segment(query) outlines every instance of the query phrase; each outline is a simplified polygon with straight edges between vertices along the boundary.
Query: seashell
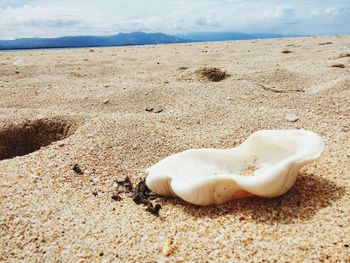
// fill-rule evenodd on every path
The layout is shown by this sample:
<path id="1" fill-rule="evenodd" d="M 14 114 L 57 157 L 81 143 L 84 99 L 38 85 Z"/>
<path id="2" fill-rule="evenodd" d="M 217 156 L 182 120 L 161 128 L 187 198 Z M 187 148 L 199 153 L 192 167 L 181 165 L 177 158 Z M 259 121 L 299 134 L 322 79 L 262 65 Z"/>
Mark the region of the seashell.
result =
<path id="1" fill-rule="evenodd" d="M 287 192 L 296 182 L 298 171 L 304 165 L 319 158 L 324 150 L 323 140 L 316 133 L 305 130 L 295 130 L 260 130 L 250 135 L 240 146 L 230 149 L 192 149 L 165 158 L 146 170 L 148 174 L 145 182 L 151 191 L 163 196 L 177 196 L 186 201 L 196 205 L 205 206 L 214 204 L 218 205 L 239 198 L 247 197 L 252 195 L 270 198 L 279 196 Z"/>

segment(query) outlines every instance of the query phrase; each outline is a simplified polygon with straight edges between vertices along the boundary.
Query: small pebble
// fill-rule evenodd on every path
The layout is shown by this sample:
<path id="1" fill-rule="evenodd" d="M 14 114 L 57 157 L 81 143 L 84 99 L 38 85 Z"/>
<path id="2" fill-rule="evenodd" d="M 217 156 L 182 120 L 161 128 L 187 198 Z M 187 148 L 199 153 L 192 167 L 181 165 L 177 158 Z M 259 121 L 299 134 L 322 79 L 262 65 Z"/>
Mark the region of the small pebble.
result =
<path id="1" fill-rule="evenodd" d="M 65 143 L 63 142 L 59 142 L 58 145 L 60 147 L 64 147 L 65 145 Z"/>
<path id="2" fill-rule="evenodd" d="M 342 127 L 341 131 L 344 132 L 349 132 L 350 130 L 350 126 L 348 127 L 349 126 L 345 126 L 343 127 Z"/>
<path id="3" fill-rule="evenodd" d="M 289 122 L 295 122 L 299 120 L 299 117 L 294 114 L 290 114 L 286 116 L 286 120 Z"/>

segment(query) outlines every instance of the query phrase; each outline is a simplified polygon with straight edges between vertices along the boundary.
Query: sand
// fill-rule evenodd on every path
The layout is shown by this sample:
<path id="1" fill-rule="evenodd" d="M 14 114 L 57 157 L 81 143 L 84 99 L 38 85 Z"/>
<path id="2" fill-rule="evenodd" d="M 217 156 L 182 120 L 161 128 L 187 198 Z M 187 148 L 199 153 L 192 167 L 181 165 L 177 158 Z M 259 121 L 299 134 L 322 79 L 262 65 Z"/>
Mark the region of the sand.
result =
<path id="1" fill-rule="evenodd" d="M 251 262 L 350 261 L 350 56 L 350 36 L 304 38 L 126 47 L 0 52 L 0 160 L 1 228 L 0 260 L 6 262 Z M 326 148 L 322 159 L 301 169 L 296 185 L 286 194 L 276 199 L 251 198 L 239 200 L 215 207 L 197 207 L 180 200 L 159 198 L 151 202 L 162 205 L 158 217 L 146 211 L 144 206 L 135 204 L 128 194 L 120 194 L 122 199 L 112 198 L 118 191 L 117 181 L 129 176 L 134 186 L 146 176 L 144 169 L 165 157 L 186 149 L 204 147 L 229 148 L 239 145 L 254 131 L 262 129 L 282 129 L 303 128 L 319 133 L 325 141 Z M 216 67 L 231 75 L 217 83 L 198 76 L 198 70 L 205 67 Z M 287 115 L 298 117 L 289 122 Z M 72 171 L 76 163 L 81 171 Z"/>

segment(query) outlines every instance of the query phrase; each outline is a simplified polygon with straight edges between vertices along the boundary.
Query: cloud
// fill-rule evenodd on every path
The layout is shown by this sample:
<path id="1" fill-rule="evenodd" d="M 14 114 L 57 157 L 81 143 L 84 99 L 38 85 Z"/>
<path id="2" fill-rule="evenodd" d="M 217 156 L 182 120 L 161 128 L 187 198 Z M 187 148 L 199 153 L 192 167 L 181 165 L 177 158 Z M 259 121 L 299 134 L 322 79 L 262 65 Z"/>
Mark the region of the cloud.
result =
<path id="1" fill-rule="evenodd" d="M 55 19 L 45 20 L 37 19 L 39 20 L 34 20 L 28 21 L 28 25 L 32 26 L 41 27 L 64 27 L 77 25 L 81 24 L 81 21 L 72 19 L 65 20 L 61 19 Z"/>
<path id="2" fill-rule="evenodd" d="M 298 0 L 292 1 L 270 0 L 262 0 L 258 1 L 248 0 L 175 0 L 171 1 L 151 0 L 146 1 L 142 0 L 115 1 L 111 0 L 88 1 L 80 0 L 55 0 L 51 1 L 37 0 L 0 0 L 0 39 L 8 39 L 22 37 L 51 37 L 67 35 L 101 35 L 140 30 L 150 32 L 181 33 L 195 31 L 224 31 L 261 32 L 292 34 L 349 34 L 350 14 L 350 2 L 346 0 Z"/>
<path id="3" fill-rule="evenodd" d="M 99 16 L 87 15 L 87 13 L 76 7 L 66 7 L 55 5 L 38 5 L 34 6 L 28 5 L 23 5 L 18 7 L 10 7 L 0 8 L 0 39 L 10 39 L 26 37 L 52 37 L 72 35 L 91 34 L 100 34 L 111 33 L 113 32 L 108 32 L 108 26 L 104 24 L 103 18 Z"/>

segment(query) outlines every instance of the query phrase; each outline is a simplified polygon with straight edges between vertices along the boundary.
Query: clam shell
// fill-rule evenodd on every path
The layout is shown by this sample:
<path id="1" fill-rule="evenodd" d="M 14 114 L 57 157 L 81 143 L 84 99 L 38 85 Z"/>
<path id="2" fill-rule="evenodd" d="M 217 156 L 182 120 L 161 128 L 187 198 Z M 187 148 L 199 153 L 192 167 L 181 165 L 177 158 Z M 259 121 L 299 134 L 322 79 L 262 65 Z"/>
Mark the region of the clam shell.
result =
<path id="1" fill-rule="evenodd" d="M 319 158 L 324 150 L 324 144 L 320 136 L 313 132 L 305 130 L 260 130 L 250 135 L 240 146 L 230 149 L 191 149 L 165 158 L 146 170 L 148 174 L 145 182 L 151 191 L 163 196 L 177 196 L 190 203 L 202 206 L 225 203 L 234 199 L 253 195 L 270 198 L 279 196 L 287 192 L 295 183 L 299 169 L 306 164 Z"/>

